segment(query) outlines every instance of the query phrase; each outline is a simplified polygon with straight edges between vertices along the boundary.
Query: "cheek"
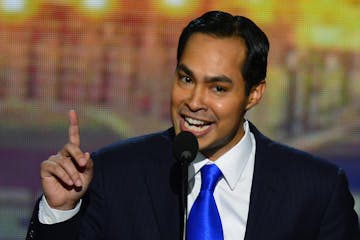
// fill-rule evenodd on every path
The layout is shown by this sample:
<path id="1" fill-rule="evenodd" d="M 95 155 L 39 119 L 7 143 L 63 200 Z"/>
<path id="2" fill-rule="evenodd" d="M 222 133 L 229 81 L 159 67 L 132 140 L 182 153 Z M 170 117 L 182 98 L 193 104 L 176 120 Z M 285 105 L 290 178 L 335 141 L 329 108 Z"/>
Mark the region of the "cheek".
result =
<path id="1" fill-rule="evenodd" d="M 244 104 L 242 101 L 241 103 L 237 101 L 229 101 L 225 102 L 215 102 L 213 106 L 214 106 L 213 110 L 218 119 L 220 124 L 222 123 L 227 124 L 229 128 L 231 124 L 238 124 L 239 121 L 242 121 L 241 118 L 243 116 L 244 110 Z"/>
<path id="2" fill-rule="evenodd" d="M 233 108 L 235 107 L 235 106 L 233 102 L 225 101 L 214 101 L 213 105 L 213 109 L 216 114 L 219 118 L 224 117 L 228 117 L 238 109 Z"/>
<path id="3" fill-rule="evenodd" d="M 174 119 L 177 114 L 179 108 L 184 100 L 184 96 L 178 87 L 174 87 L 172 88 L 171 99 L 171 113 L 174 121 L 176 119 Z"/>
<path id="4" fill-rule="evenodd" d="M 171 107 L 173 108 L 175 104 L 179 101 L 178 98 L 179 95 L 178 92 L 177 88 L 174 86 L 172 87 L 171 98 Z"/>
<path id="5" fill-rule="evenodd" d="M 171 104 L 172 108 L 174 108 L 178 107 L 186 100 L 188 93 L 186 90 L 187 89 L 182 89 L 181 87 L 174 85 L 172 89 L 171 98 Z"/>
<path id="6" fill-rule="evenodd" d="M 173 88 L 171 96 L 171 101 L 170 112 L 173 126 L 175 130 L 175 132 L 177 135 L 180 131 L 179 120 L 177 115 L 178 103 L 177 95 L 175 93 Z"/>

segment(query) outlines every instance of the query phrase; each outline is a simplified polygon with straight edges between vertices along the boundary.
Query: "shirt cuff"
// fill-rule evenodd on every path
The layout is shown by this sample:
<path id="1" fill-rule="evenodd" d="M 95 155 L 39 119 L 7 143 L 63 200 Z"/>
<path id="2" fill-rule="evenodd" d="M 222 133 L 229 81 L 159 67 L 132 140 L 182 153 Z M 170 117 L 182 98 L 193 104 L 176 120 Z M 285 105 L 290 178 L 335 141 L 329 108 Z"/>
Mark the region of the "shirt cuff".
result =
<path id="1" fill-rule="evenodd" d="M 80 208 L 82 200 L 80 199 L 79 203 L 76 205 L 74 209 L 68 210 L 59 210 L 51 208 L 48 204 L 46 199 L 44 195 L 43 194 L 42 198 L 39 203 L 39 213 L 38 215 L 40 223 L 45 224 L 54 224 L 62 222 L 67 220 L 71 218 L 77 214 L 80 210 Z"/>

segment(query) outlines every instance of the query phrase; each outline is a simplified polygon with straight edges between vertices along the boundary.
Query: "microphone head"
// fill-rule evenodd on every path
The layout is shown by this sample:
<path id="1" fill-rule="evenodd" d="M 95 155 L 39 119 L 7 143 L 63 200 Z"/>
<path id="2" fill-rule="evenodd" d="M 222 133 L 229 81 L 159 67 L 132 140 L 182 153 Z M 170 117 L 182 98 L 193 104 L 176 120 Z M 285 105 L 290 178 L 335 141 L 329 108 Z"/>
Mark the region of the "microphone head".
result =
<path id="1" fill-rule="evenodd" d="M 186 131 L 182 131 L 176 136 L 175 137 L 173 145 L 173 149 L 174 155 L 178 161 L 188 164 L 194 160 L 198 151 L 198 142 L 196 136 L 190 132 Z"/>

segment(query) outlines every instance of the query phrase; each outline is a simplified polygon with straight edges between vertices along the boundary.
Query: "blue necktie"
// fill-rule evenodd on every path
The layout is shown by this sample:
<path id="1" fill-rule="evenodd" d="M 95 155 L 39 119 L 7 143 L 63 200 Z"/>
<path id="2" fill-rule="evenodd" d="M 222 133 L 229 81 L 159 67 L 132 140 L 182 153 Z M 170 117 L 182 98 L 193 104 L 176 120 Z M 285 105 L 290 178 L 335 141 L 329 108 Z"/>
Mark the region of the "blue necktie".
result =
<path id="1" fill-rule="evenodd" d="M 222 174 L 218 167 L 214 164 L 202 166 L 201 173 L 201 178 L 202 180 L 200 192 L 193 205 L 190 212 L 187 224 L 187 240 L 223 240 L 223 233 L 221 221 L 214 197 L 213 192 L 217 183 L 222 176 Z"/>

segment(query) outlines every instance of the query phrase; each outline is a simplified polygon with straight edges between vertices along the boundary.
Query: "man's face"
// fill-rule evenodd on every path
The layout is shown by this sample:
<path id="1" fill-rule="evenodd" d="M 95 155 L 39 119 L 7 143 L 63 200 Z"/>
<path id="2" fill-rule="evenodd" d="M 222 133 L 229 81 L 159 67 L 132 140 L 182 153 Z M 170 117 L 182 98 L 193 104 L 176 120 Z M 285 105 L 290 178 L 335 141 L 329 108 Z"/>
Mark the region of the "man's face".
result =
<path id="1" fill-rule="evenodd" d="M 199 144 L 199 150 L 207 157 L 212 160 L 215 160 L 235 145 L 241 139 L 244 134 L 243 124 L 245 112 L 258 102 L 257 93 L 256 89 L 251 91 L 249 96 L 245 96 L 245 82 L 240 71 L 246 55 L 246 48 L 245 43 L 238 38 L 233 37 L 225 38 L 219 38 L 200 33 L 195 33 L 188 41 L 177 67 L 172 89 L 171 106 L 171 115 L 176 134 L 182 131 L 190 131 L 197 137 Z"/>

